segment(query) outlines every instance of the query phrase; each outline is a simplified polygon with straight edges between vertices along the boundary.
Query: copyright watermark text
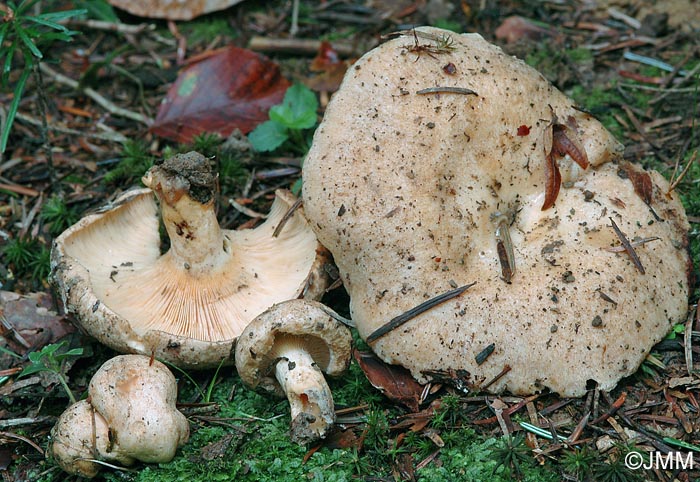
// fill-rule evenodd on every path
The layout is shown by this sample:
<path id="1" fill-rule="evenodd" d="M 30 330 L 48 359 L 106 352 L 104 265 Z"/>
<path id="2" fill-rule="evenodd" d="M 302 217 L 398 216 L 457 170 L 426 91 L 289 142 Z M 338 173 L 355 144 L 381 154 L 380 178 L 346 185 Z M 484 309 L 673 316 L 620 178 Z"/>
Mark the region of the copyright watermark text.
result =
<path id="1" fill-rule="evenodd" d="M 694 456 L 693 452 L 683 453 L 685 452 L 670 452 L 665 454 L 661 452 L 651 452 L 647 454 L 635 451 L 631 451 L 626 454 L 624 461 L 626 467 L 633 470 L 644 469 L 648 470 L 652 469 L 665 470 L 690 470 L 694 469 Z"/>

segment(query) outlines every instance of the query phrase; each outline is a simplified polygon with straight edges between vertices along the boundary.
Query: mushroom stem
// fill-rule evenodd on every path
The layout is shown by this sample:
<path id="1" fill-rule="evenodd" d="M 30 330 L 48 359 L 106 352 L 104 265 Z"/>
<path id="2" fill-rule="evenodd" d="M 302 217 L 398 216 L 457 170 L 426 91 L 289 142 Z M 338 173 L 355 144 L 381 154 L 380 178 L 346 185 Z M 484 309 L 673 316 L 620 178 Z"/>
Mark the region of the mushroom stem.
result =
<path id="1" fill-rule="evenodd" d="M 162 218 L 170 239 L 171 244 L 169 253 L 193 276 L 210 274 L 218 266 L 224 264 L 224 258 L 229 257 L 230 250 L 229 243 L 218 223 L 213 203 L 201 204 L 188 196 L 184 196 L 171 206 L 163 201 L 161 209 Z"/>
<path id="2" fill-rule="evenodd" d="M 301 444 L 306 444 L 324 437 L 335 420 L 334 404 L 331 391 L 321 371 L 309 353 L 299 344 L 291 342 L 278 345 L 277 352 L 280 358 L 275 367 L 276 378 L 286 395 L 290 405 L 291 415 L 291 424 L 290 435 L 292 440 Z"/>
<path id="3" fill-rule="evenodd" d="M 209 276 L 230 257 L 230 243 L 217 221 L 214 203 L 216 191 L 216 177 L 211 171 L 208 159 L 194 151 L 174 158 L 169 165 L 156 166 L 147 172 L 143 179 L 144 184 L 153 190 L 160 202 L 162 219 L 170 239 L 171 246 L 167 255 L 174 259 L 176 265 L 180 266 L 192 276 Z"/>

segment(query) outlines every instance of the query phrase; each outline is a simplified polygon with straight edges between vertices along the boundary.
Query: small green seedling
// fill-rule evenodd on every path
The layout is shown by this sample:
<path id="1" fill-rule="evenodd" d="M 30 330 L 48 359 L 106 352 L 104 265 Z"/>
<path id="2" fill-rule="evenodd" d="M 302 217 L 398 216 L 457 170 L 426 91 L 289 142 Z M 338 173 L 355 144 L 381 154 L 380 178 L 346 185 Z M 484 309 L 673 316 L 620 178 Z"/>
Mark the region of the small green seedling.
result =
<path id="1" fill-rule="evenodd" d="M 155 159 L 150 153 L 148 147 L 145 142 L 138 140 L 129 140 L 123 144 L 121 155 L 118 164 L 104 176 L 104 182 L 108 184 L 117 183 L 125 184 L 141 178 L 144 174 L 153 164 Z"/>
<path id="2" fill-rule="evenodd" d="M 5 258 L 7 265 L 12 266 L 15 279 L 27 275 L 31 277 L 31 281 L 36 285 L 40 285 L 50 273 L 50 249 L 37 238 L 26 236 L 12 239 L 4 246 L 0 252 Z"/>
<path id="3" fill-rule="evenodd" d="M 48 231 L 53 237 L 57 236 L 73 224 L 79 220 L 79 214 L 68 206 L 65 201 L 61 196 L 55 195 L 48 199 L 42 208 L 40 216 L 42 220 L 48 227 Z"/>
<path id="4" fill-rule="evenodd" d="M 260 152 L 268 152 L 273 151 L 286 144 L 289 149 L 303 156 L 309 149 L 309 140 L 307 130 L 316 126 L 317 118 L 318 101 L 314 92 L 300 84 L 294 84 L 287 91 L 281 104 L 272 107 L 269 112 L 270 120 L 261 124 L 249 134 L 249 139 L 254 149 Z"/>
<path id="5" fill-rule="evenodd" d="M 48 372 L 52 373 L 56 376 L 68 395 L 71 404 L 76 403 L 76 399 L 69 387 L 64 372 L 64 361 L 69 358 L 83 355 L 83 348 L 75 348 L 65 351 L 60 351 L 66 343 L 66 341 L 55 344 L 50 344 L 45 346 L 39 351 L 31 352 L 28 356 L 30 364 L 24 368 L 18 377 L 22 377 L 41 372 Z"/>

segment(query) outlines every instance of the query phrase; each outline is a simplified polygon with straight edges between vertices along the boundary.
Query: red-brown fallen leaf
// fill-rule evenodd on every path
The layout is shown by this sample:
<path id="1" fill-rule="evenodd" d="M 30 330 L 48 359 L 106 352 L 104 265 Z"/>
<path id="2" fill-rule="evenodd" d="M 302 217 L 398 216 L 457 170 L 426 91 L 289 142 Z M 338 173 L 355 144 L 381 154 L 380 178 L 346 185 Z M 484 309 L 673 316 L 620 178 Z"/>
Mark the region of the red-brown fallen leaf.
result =
<path id="1" fill-rule="evenodd" d="M 62 338 L 66 335 L 75 331 L 74 326 L 54 311 L 52 296 L 46 293 L 35 293 L 24 295 L 6 291 L 0 291 L 0 313 L 4 319 L 0 326 L 0 334 L 2 338 L 0 346 L 23 356 L 27 351 L 39 349 Z M 0 367 L 7 368 L 13 360 L 9 355 L 0 354 Z"/>
<path id="2" fill-rule="evenodd" d="M 626 163 L 622 165 L 622 169 L 632 183 L 635 193 L 648 205 L 650 205 L 652 201 L 653 189 L 653 185 L 649 173 L 643 170 L 639 170 L 630 163 Z"/>
<path id="3" fill-rule="evenodd" d="M 197 135 L 204 132 L 217 133 L 227 137 L 234 129 L 240 129 L 244 134 L 250 132 L 259 124 L 267 120 L 270 107 L 281 102 L 290 83 L 281 75 L 278 65 L 261 55 L 246 49 L 235 47 L 226 47 L 200 58 L 183 69 L 162 103 L 155 121 L 150 130 L 157 135 L 182 143 L 188 143 Z"/>
<path id="4" fill-rule="evenodd" d="M 170 20 L 189 20 L 200 15 L 211 12 L 224 9 L 243 1 L 241 0 L 190 0 L 186 1 L 180 0 L 108 0 L 110 4 L 121 9 L 125 10 L 134 15 L 151 18 L 162 18 Z"/>
<path id="5" fill-rule="evenodd" d="M 348 67 L 352 63 L 341 60 L 337 52 L 329 42 L 325 41 L 321 43 L 318 53 L 309 66 L 309 71 L 319 73 L 307 79 L 304 83 L 312 90 L 319 92 L 333 92 L 337 91 Z"/>
<path id="6" fill-rule="evenodd" d="M 323 72 L 341 63 L 341 61 L 337 52 L 328 41 L 322 41 L 320 45 L 319 50 L 316 56 L 312 61 L 308 69 L 313 72 Z"/>
<path id="7" fill-rule="evenodd" d="M 553 131 L 552 134 L 553 138 L 552 151 L 560 157 L 563 157 L 568 154 L 582 169 L 587 169 L 590 165 L 587 157 L 587 153 L 573 130 L 562 124 L 554 124 L 552 127 Z"/>
<path id="8" fill-rule="evenodd" d="M 353 429 L 349 429 L 345 430 L 339 430 L 332 433 L 323 441 L 323 446 L 329 449 L 340 449 L 359 448 L 360 446 L 361 440 L 354 431 Z"/>
<path id="9" fill-rule="evenodd" d="M 531 20 L 518 16 L 512 16 L 505 19 L 495 31 L 496 38 L 504 40 L 508 43 L 513 43 L 523 39 L 533 40 L 535 41 L 540 40 L 546 37 L 551 37 L 557 35 L 553 30 L 541 27 L 535 24 Z"/>
<path id="10" fill-rule="evenodd" d="M 550 152 L 546 157 L 545 162 L 545 199 L 541 210 L 543 211 L 549 209 L 554 205 L 560 189 L 561 183 L 561 174 L 554 155 Z"/>
<path id="11" fill-rule="evenodd" d="M 352 352 L 354 357 L 372 385 L 383 393 L 391 400 L 401 403 L 414 412 L 418 411 L 424 387 L 414 380 L 409 371 L 405 368 L 386 364 L 377 357 L 372 352 L 361 352 L 356 349 Z"/>

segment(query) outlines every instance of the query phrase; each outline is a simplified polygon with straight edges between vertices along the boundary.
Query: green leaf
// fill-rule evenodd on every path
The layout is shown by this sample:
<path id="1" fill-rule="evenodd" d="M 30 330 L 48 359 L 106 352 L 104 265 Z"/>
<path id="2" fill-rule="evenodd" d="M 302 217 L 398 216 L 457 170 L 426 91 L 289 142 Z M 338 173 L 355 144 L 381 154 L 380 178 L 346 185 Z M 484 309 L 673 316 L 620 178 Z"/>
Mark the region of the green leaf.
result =
<path id="1" fill-rule="evenodd" d="M 19 355 L 13 351 L 5 347 L 0 345 L 0 353 L 4 353 L 5 354 L 21 360 L 22 358 L 23 357 Z"/>
<path id="2" fill-rule="evenodd" d="M 41 372 L 52 371 L 46 367 L 42 365 L 36 365 L 32 364 L 34 365 L 29 365 L 27 366 L 19 373 L 18 378 Z"/>
<path id="3" fill-rule="evenodd" d="M 248 136 L 251 143 L 254 149 L 259 152 L 268 152 L 274 150 L 285 142 L 288 138 L 287 131 L 285 126 L 273 120 L 270 120 L 258 125 Z"/>
<path id="4" fill-rule="evenodd" d="M 25 69 L 19 79 L 15 87 L 13 99 L 8 110 L 4 125 L 2 125 L 2 131 L 0 134 L 0 153 L 5 153 L 10 130 L 13 124 L 24 89 L 29 75 L 31 71 L 29 69 Z"/>
<path id="5" fill-rule="evenodd" d="M 64 358 L 72 356 L 78 356 L 82 355 L 84 351 L 83 348 L 75 348 L 70 350 L 63 354 L 57 356 Z"/>
<path id="6" fill-rule="evenodd" d="M 30 38 L 25 31 L 25 29 L 17 24 L 15 24 L 15 31 L 20 39 L 34 56 L 40 59 L 43 58 L 43 54 L 39 50 Z"/>
<path id="7" fill-rule="evenodd" d="M 269 113 L 270 119 L 277 122 L 290 129 L 305 129 L 313 127 L 316 123 L 317 117 L 316 111 L 318 107 L 318 102 L 315 93 L 302 84 L 294 84 L 286 91 L 282 104 L 272 107 Z"/>

